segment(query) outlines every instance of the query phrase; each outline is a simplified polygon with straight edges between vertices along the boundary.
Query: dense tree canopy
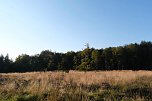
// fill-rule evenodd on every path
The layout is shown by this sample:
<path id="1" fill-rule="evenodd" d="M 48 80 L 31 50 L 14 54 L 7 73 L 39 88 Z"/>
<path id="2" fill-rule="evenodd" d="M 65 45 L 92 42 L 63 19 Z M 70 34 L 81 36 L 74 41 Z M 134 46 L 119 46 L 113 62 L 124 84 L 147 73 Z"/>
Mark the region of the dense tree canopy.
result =
<path id="1" fill-rule="evenodd" d="M 152 42 L 147 42 L 143 41 L 139 44 L 135 43 L 136 44 L 131 44 L 123 46 L 115 47 L 111 47 L 103 49 L 98 49 L 90 48 L 87 43 L 87 47 L 84 50 L 76 52 L 71 51 L 66 53 L 59 53 L 53 52 L 49 50 L 42 51 L 40 54 L 35 54 L 37 55 L 30 56 L 26 54 L 19 55 L 14 62 L 10 59 L 8 55 L 4 56 L 0 54 L 0 72 L 6 72 L 4 73 L 11 72 L 25 72 L 36 71 L 40 71 L 67 70 L 152 70 Z"/>

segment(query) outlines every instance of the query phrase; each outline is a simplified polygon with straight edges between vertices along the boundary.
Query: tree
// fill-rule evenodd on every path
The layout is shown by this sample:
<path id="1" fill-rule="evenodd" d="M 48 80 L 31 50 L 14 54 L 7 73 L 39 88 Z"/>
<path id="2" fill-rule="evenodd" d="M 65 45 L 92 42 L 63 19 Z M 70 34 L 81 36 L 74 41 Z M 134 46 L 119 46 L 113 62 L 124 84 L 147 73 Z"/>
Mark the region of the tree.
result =
<path id="1" fill-rule="evenodd" d="M 42 51 L 38 58 L 39 58 L 39 63 L 41 67 L 40 70 L 47 70 L 45 69 L 50 70 L 55 70 L 54 56 L 54 53 L 48 50 L 44 50 L 46 51 Z"/>
<path id="2" fill-rule="evenodd" d="M 30 66 L 31 68 L 30 64 L 31 66 L 30 61 L 31 59 L 29 55 L 23 54 L 21 55 L 20 55 L 16 58 L 15 65 L 17 67 L 17 71 L 20 72 L 26 72 L 31 71 L 31 70 Z"/>
<path id="3" fill-rule="evenodd" d="M 103 61 L 102 54 L 102 50 L 93 50 L 92 53 L 92 59 L 93 65 L 95 70 L 101 70 L 103 66 Z"/>
<path id="4" fill-rule="evenodd" d="M 4 61 L 4 56 L 2 54 L 0 57 L 0 72 L 4 72 L 4 64 L 5 66 Z"/>
<path id="5" fill-rule="evenodd" d="M 46 71 L 61 70 L 110 70 L 152 70 L 152 42 L 149 42 L 143 41 L 139 44 L 135 43 L 136 44 L 130 44 L 122 46 L 116 47 L 111 47 L 103 49 L 98 49 L 90 48 L 88 43 L 87 45 L 86 43 L 86 47 L 84 50 L 76 52 L 71 51 L 66 53 L 60 53 L 52 52 L 49 50 L 42 51 L 40 54 L 37 54 L 32 56 L 25 54 L 19 55 L 14 62 L 10 59 L 8 53 L 6 56 L 0 55 L 0 71 L 1 73 L 12 72 L 26 72 L 37 71 L 41 71 L 48 70 Z"/>

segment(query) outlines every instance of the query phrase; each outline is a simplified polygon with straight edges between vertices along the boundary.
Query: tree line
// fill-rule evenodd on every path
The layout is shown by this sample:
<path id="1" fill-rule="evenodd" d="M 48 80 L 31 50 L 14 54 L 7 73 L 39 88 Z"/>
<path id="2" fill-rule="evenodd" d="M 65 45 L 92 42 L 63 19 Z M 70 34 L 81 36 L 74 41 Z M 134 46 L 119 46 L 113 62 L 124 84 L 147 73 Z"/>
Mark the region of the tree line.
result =
<path id="1" fill-rule="evenodd" d="M 39 54 L 34 55 L 30 56 L 31 55 L 23 54 L 18 56 L 14 62 L 10 58 L 9 60 L 9 55 L 3 56 L 2 54 L 0 57 L 0 72 L 2 73 L 15 72 L 22 72 L 41 71 L 45 71 L 64 70 L 66 71 L 71 70 L 82 70 L 86 71 L 95 70 L 152 70 L 152 42 L 149 42 L 143 41 L 139 44 L 135 43 L 136 44 L 131 44 L 122 46 L 105 48 L 106 49 L 100 49 L 90 48 L 88 44 L 87 47 L 81 51 L 76 52 L 72 51 L 70 51 L 66 53 L 58 53 L 47 50 L 43 51 Z"/>

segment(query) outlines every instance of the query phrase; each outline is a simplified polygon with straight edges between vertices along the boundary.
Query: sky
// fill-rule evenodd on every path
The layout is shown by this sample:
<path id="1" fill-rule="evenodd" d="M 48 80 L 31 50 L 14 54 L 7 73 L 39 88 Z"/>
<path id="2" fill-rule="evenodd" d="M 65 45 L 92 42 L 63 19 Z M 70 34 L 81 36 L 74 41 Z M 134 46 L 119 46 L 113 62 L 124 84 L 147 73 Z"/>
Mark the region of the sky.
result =
<path id="1" fill-rule="evenodd" d="M 140 42 L 143 40 L 148 41 L 152 41 L 152 0 L 0 0 L 0 54 L 9 54 L 10 58 L 14 59 L 20 54 L 27 54 L 32 55 L 40 53 L 43 50 L 50 50 L 58 52 L 77 51 L 81 50 L 85 48 L 85 43 L 89 43 L 90 47 L 99 48 L 104 48 L 108 47 L 119 46 L 131 43 Z"/>

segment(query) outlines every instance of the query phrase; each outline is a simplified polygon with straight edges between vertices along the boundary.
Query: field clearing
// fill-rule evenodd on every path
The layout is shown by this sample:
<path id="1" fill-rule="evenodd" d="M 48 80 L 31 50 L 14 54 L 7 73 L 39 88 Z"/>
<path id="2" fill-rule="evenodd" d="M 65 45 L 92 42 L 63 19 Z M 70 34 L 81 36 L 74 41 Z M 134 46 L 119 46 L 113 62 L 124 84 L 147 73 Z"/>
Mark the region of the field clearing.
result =
<path id="1" fill-rule="evenodd" d="M 152 77 L 152 71 L 133 71 L 129 70 L 125 71 L 126 70 L 122 71 L 90 71 L 86 72 L 74 71 L 69 71 L 69 73 L 63 72 L 62 71 L 56 72 L 37 72 L 19 73 L 9 73 L 5 74 L 5 73 L 0 74 L 1 80 L 6 79 L 6 78 L 11 80 L 15 79 L 14 80 L 13 82 L 22 81 L 30 81 L 35 82 L 40 81 L 38 82 L 43 82 L 43 86 L 45 84 L 56 82 L 64 83 L 68 83 L 72 81 L 78 84 L 83 84 L 87 85 L 92 84 L 101 84 L 105 82 L 107 82 L 111 84 L 122 84 L 131 83 L 135 81 L 137 79 L 143 77 Z"/>
<path id="2" fill-rule="evenodd" d="M 129 101 L 137 101 L 151 101 L 152 99 L 152 71 L 127 71 L 123 70 L 125 71 L 90 71 L 86 72 L 74 71 L 69 71 L 68 73 L 60 71 L 54 72 L 40 72 L 18 73 L 13 73 L 3 74 L 5 73 L 0 74 L 0 101 L 115 101 Z"/>

